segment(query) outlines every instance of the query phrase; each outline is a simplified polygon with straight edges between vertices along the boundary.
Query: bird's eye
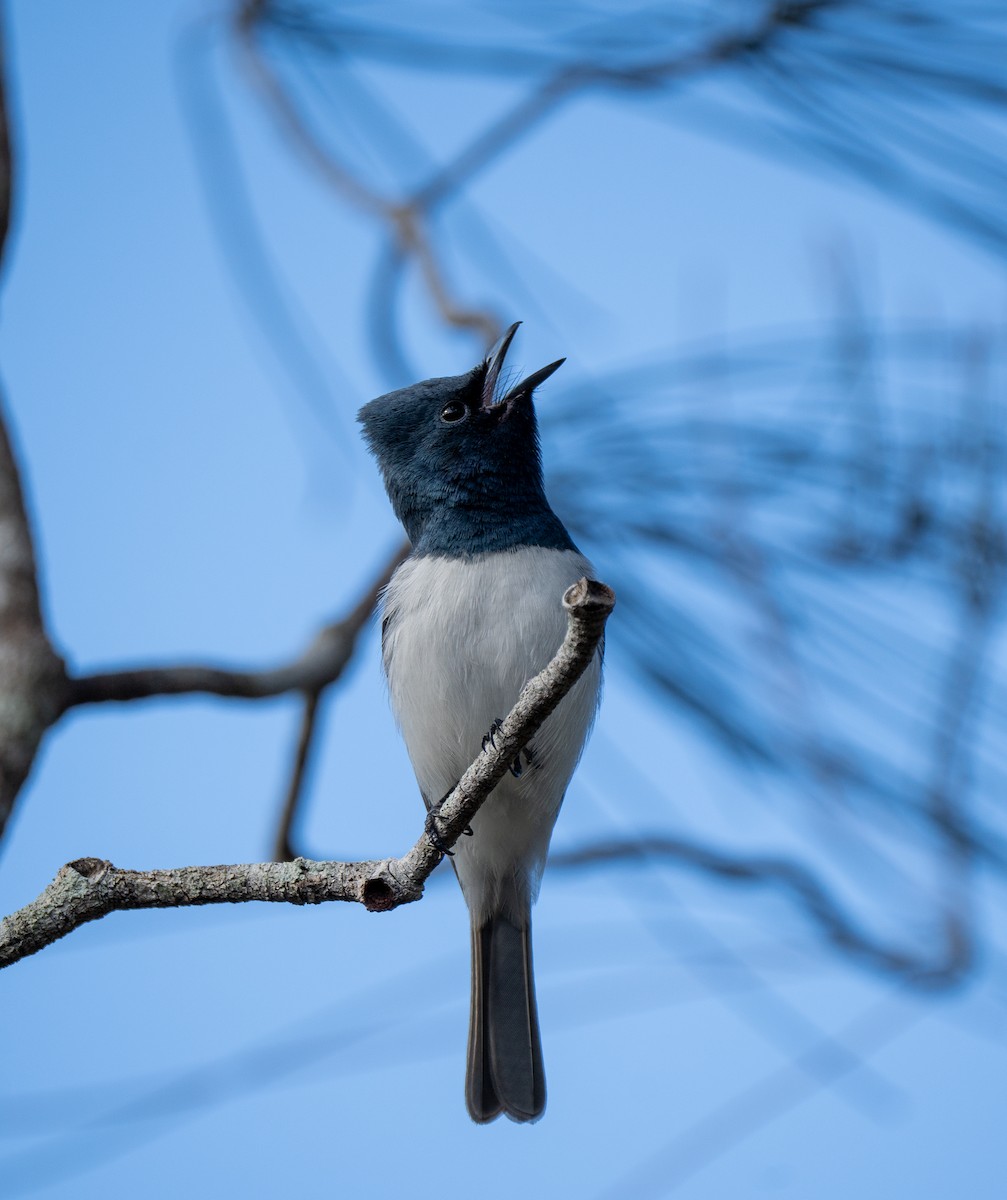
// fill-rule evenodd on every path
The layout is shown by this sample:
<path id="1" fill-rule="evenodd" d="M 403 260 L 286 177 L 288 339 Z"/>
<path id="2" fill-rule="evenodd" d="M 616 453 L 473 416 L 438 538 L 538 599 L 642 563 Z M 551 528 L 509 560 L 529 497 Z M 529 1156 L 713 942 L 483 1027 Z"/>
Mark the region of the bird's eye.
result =
<path id="1" fill-rule="evenodd" d="M 469 411 L 467 406 L 463 403 L 459 401 L 454 401 L 447 404 L 442 410 L 440 414 L 441 421 L 445 423 L 457 423 L 464 420 L 468 415 Z"/>

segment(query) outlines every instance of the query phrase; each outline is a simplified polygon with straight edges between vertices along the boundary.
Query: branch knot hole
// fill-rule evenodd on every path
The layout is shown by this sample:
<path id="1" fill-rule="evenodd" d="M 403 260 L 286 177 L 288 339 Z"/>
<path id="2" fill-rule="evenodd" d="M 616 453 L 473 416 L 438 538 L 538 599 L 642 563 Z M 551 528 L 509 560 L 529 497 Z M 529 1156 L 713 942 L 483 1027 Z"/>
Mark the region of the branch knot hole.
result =
<path id="1" fill-rule="evenodd" d="M 67 865 L 78 874 L 92 883 L 97 882 L 108 870 L 112 869 L 112 865 L 108 860 L 104 860 L 94 857 L 84 857 L 71 862 Z"/>

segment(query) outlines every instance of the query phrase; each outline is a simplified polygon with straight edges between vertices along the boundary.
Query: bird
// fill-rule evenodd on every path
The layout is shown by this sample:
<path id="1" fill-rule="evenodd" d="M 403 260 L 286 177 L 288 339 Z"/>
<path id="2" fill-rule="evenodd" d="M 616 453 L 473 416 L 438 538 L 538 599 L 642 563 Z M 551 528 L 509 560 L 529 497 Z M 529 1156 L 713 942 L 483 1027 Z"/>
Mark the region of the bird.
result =
<path id="1" fill-rule="evenodd" d="M 516 701 L 525 682 L 544 669 L 562 643 L 567 625 L 561 601 L 566 588 L 594 571 L 546 500 L 533 394 L 566 360 L 561 358 L 508 388 L 504 382 L 505 359 L 520 322 L 514 323 L 480 364 L 463 375 L 429 379 L 379 397 L 364 406 L 358 416 L 366 443 L 376 459 L 391 504 L 412 546 L 386 587 L 382 612 L 382 655 L 391 705 L 428 812 L 427 828 L 436 839 L 436 811 Z M 471 999 L 465 1099 L 471 1119 L 483 1125 L 503 1114 L 515 1122 L 535 1122 L 545 1110 L 546 1088 L 533 974 L 531 922 L 555 820 L 595 718 L 600 696 L 602 649 L 480 808 L 450 859 L 469 910 L 471 925 Z"/>

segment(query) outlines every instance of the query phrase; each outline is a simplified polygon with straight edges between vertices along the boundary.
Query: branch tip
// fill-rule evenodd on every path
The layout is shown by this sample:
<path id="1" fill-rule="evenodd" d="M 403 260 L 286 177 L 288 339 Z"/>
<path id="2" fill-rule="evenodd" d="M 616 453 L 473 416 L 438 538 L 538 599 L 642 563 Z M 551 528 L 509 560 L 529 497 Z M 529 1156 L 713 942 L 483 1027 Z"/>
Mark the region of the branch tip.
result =
<path id="1" fill-rule="evenodd" d="M 615 606 L 616 598 L 613 590 L 602 582 L 583 577 L 564 592 L 563 605 L 568 613 L 594 613 L 608 615 Z"/>

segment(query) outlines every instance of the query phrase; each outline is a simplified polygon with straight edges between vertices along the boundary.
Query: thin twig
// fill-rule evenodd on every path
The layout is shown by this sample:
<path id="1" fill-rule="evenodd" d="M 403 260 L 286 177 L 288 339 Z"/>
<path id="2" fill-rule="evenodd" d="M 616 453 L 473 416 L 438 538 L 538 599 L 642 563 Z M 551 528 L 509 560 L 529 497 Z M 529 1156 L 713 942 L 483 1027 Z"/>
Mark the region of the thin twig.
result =
<path id="1" fill-rule="evenodd" d="M 87 857 L 65 865 L 39 897 L 0 923 L 0 967 L 12 964 L 63 937 L 82 924 L 119 910 L 258 901 L 314 904 L 335 900 L 359 902 L 371 911 L 386 911 L 421 898 L 426 880 L 473 819 L 482 803 L 511 767 L 512 762 L 584 672 L 598 650 L 606 622 L 615 602 L 614 593 L 603 584 L 583 579 L 566 591 L 562 602 L 568 616 L 568 629 L 562 645 L 545 669 L 526 684 L 510 714 L 437 811 L 438 838 L 436 846 L 426 831 L 402 858 L 360 862 L 314 862 L 301 858 L 289 863 L 264 863 L 141 871 L 121 870 L 105 860 Z"/>
<path id="2" fill-rule="evenodd" d="M 367 213 L 379 217 L 387 213 L 389 202 L 377 192 L 367 187 L 326 148 L 321 145 L 303 118 L 279 79 L 259 50 L 255 38 L 257 26 L 266 7 L 260 0 L 241 0 L 235 12 L 234 25 L 243 54 L 243 61 L 256 88 L 262 93 L 290 140 L 331 187 L 341 194 L 342 198 Z"/>
<path id="3" fill-rule="evenodd" d="M 322 696 L 328 687 L 336 681 L 334 677 L 320 687 L 305 690 L 300 729 L 291 774 L 283 801 L 274 844 L 274 858 L 278 861 L 292 861 L 299 856 L 292 843 L 292 831 L 297 819 L 304 794 L 309 757 L 316 738 Z M 380 594 L 409 550 L 409 543 L 403 543 L 386 563 L 366 593 L 343 623 L 345 628 L 359 630 L 374 609 Z M 345 669 L 353 650 L 351 645 L 339 673 Z"/>
<path id="4" fill-rule="evenodd" d="M 327 185 L 343 199 L 368 216 L 388 224 L 402 252 L 414 258 L 435 309 L 449 327 L 473 331 L 487 347 L 497 340 L 504 327 L 498 315 L 488 310 L 467 305 L 453 296 L 444 267 L 435 251 L 425 223 L 422 205 L 388 198 L 364 185 L 358 177 L 335 157 L 330 148 L 322 144 L 300 112 L 289 93 L 262 53 L 256 41 L 256 29 L 269 7 L 263 0 L 240 0 L 235 10 L 234 25 L 250 78 L 295 146 Z"/>
<path id="5" fill-rule="evenodd" d="M 320 698 L 320 692 L 310 692 L 304 697 L 299 734 L 290 778 L 282 807 L 275 840 L 273 855 L 275 862 L 292 862 L 298 855 L 292 844 L 292 830 L 298 814 L 301 799 L 303 795 L 309 757 L 315 738 Z"/>

